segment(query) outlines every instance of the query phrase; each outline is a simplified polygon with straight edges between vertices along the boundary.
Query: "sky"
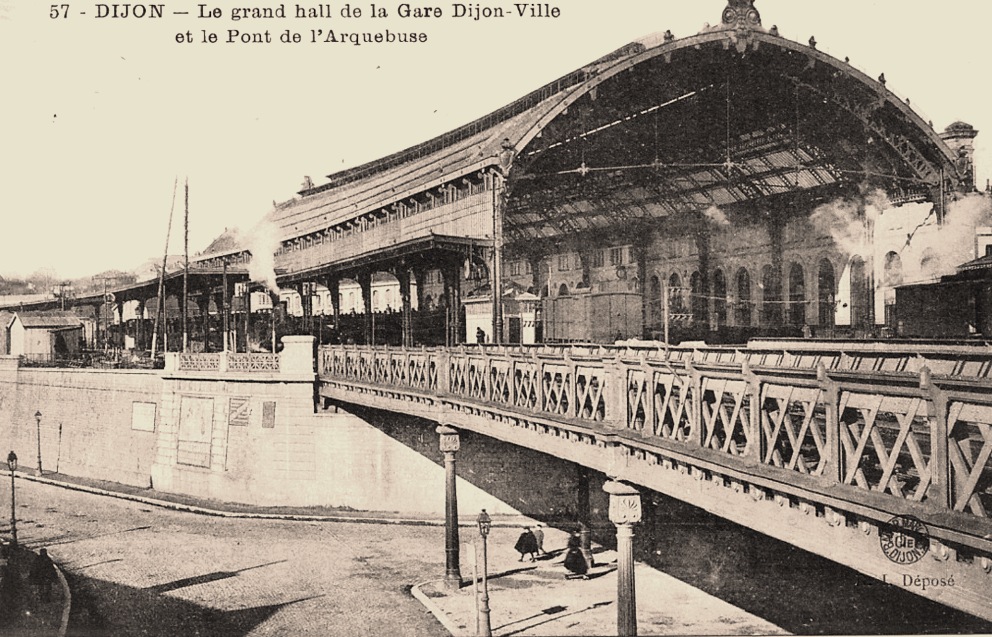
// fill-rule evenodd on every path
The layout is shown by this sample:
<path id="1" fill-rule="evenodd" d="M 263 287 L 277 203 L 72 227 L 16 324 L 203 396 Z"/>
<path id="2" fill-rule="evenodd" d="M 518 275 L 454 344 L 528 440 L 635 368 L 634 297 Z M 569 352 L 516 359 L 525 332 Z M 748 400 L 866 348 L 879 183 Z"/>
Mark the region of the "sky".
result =
<path id="1" fill-rule="evenodd" d="M 376 3 L 389 17 L 369 18 L 370 1 L 350 2 L 366 14 L 349 20 L 338 14 L 347 3 L 281 2 L 257 0 L 169 1 L 162 19 L 100 19 L 98 3 L 70 3 L 68 17 L 51 17 L 52 5 L 34 0 L 0 0 L 0 238 L 0 276 L 24 276 L 45 268 L 64 278 L 84 277 L 110 269 L 131 269 L 162 254 L 176 179 L 178 190 L 169 252 L 182 253 L 183 182 L 189 180 L 190 252 L 199 252 L 227 227 L 250 228 L 278 202 L 293 198 L 307 175 L 320 185 L 329 174 L 414 145 L 473 120 L 636 39 L 669 29 L 679 38 L 697 33 L 705 23 L 718 23 L 726 0 L 559 0 L 559 18 L 456 18 L 451 3 L 438 4 L 442 18 L 399 18 L 395 2 Z M 804 43 L 815 35 L 819 48 L 875 77 L 884 72 L 892 92 L 911 99 L 913 107 L 939 130 L 960 119 L 980 130 L 976 143 L 977 180 L 982 188 L 992 173 L 992 117 L 985 74 L 992 3 L 985 0 L 831 0 L 755 0 L 766 28 L 776 24 L 782 36 Z M 409 44 L 310 43 L 310 29 L 348 31 L 426 32 L 428 42 Z M 231 7 L 284 7 L 291 16 L 297 6 L 331 8 L 332 19 L 230 20 Z M 226 43 L 228 28 L 250 33 L 269 30 L 274 42 L 259 44 Z M 304 42 L 284 44 L 277 41 L 286 29 L 300 33 Z M 196 17 L 200 6 L 223 11 L 220 19 Z M 218 33 L 218 44 L 202 43 L 203 31 Z M 194 43 L 175 41 L 189 30 Z M 513 3 L 485 4 L 514 10 Z"/>

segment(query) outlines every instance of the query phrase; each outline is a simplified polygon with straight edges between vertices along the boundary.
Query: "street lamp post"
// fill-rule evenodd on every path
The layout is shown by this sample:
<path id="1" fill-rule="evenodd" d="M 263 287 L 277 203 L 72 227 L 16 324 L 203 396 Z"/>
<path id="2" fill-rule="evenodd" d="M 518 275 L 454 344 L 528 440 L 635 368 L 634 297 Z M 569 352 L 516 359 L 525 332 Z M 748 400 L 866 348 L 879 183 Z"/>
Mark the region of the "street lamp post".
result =
<path id="1" fill-rule="evenodd" d="M 36 411 L 35 415 L 37 436 L 37 460 L 38 474 L 43 475 L 42 463 L 41 442 L 41 430 L 40 428 L 42 415 L 40 411 Z"/>
<path id="2" fill-rule="evenodd" d="M 491 528 L 491 518 L 483 508 L 477 519 L 480 535 L 482 539 L 482 587 L 481 610 L 481 627 L 478 633 L 484 637 L 491 637 L 492 633 L 491 626 L 488 587 L 487 537 Z"/>
<path id="3" fill-rule="evenodd" d="M 11 480 L 11 519 L 10 523 L 11 531 L 11 543 L 15 548 L 18 544 L 16 526 L 16 510 L 15 487 L 15 473 L 17 466 L 17 457 L 14 451 L 10 451 L 7 458 L 8 466 L 10 470 Z"/>

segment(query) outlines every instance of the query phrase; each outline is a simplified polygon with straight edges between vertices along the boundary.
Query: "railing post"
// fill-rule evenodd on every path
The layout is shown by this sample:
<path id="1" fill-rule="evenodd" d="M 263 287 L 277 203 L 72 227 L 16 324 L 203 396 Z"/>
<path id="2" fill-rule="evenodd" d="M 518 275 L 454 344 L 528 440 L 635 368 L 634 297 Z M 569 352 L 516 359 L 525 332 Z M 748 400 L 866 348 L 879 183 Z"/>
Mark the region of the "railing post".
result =
<path id="1" fill-rule="evenodd" d="M 654 393 L 652 388 L 653 372 L 652 368 L 647 363 L 646 356 L 643 351 L 639 353 L 639 365 L 644 377 L 644 429 L 651 433 L 655 431 L 654 427 L 655 419 L 655 408 Z"/>
<path id="2" fill-rule="evenodd" d="M 568 402 L 566 411 L 563 415 L 566 417 L 575 417 L 578 412 L 576 405 L 577 400 L 576 381 L 576 376 L 577 364 L 572 360 L 570 348 L 564 351 L 563 360 L 567 370 L 566 374 L 567 378 L 562 378 L 565 385 L 563 390 Z"/>
<path id="3" fill-rule="evenodd" d="M 439 350 L 437 357 L 437 382 L 438 386 L 436 389 L 437 395 L 445 395 L 451 393 L 450 380 L 451 352 L 446 348 Z"/>
<path id="4" fill-rule="evenodd" d="M 704 425 L 704 420 L 702 412 L 702 377 L 698 370 L 695 368 L 691 360 L 685 362 L 686 370 L 691 378 L 690 385 L 691 396 L 687 400 L 690 421 L 692 425 L 692 435 L 689 441 L 698 447 L 702 447 L 705 438 Z"/>
<path id="5" fill-rule="evenodd" d="M 485 383 L 486 391 L 482 399 L 494 402 L 498 402 L 495 395 L 495 385 L 496 371 L 493 366 L 493 358 L 488 348 L 480 347 L 484 365 L 483 376 Z"/>
<path id="6" fill-rule="evenodd" d="M 820 389 L 825 410 L 825 444 L 828 452 L 823 475 L 830 482 L 840 484 L 844 482 L 844 472 L 842 460 L 842 448 L 840 434 L 840 422 L 839 405 L 840 393 L 837 384 L 829 378 L 825 367 L 821 361 L 817 367 L 817 378 Z"/>
<path id="7" fill-rule="evenodd" d="M 948 402 L 945 393 L 938 387 L 933 384 L 930 367 L 925 366 L 920 369 L 920 388 L 926 398 L 930 403 L 930 462 L 931 484 L 927 492 L 927 498 L 940 508 L 947 510 L 953 508 L 954 503 L 952 494 L 949 455 L 950 424 L 948 420 Z"/>
<path id="8" fill-rule="evenodd" d="M 516 364 L 517 360 L 516 356 L 512 356 L 507 355 L 507 377 L 506 381 L 509 385 L 509 406 L 516 406 L 517 402 L 516 369 Z"/>
<path id="9" fill-rule="evenodd" d="M 536 411 L 541 412 L 545 411 L 544 396 L 544 381 L 543 362 L 536 353 L 532 353 L 532 358 L 534 366 L 535 383 L 536 391 Z"/>
<path id="10" fill-rule="evenodd" d="M 607 419 L 610 425 L 615 429 L 622 430 L 627 428 L 627 412 L 628 370 L 622 362 L 619 352 L 614 352 L 613 358 L 610 364 L 611 373 L 609 378 L 608 397 L 609 397 Z"/>
<path id="11" fill-rule="evenodd" d="M 751 396 L 749 411 L 750 432 L 748 432 L 749 444 L 745 455 L 760 465 L 764 460 L 768 442 L 762 434 L 763 430 L 761 419 L 763 415 L 762 409 L 761 380 L 751 371 L 749 363 L 745 357 L 741 364 L 741 370 L 742 376 L 748 385 Z"/>

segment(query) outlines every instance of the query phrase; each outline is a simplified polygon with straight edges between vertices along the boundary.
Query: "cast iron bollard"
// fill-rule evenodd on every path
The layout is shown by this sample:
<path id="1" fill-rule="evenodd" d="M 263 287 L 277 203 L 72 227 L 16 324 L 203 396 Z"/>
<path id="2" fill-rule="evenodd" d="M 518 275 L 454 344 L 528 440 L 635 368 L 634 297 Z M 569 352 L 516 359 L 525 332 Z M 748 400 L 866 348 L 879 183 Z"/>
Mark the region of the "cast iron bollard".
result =
<path id="1" fill-rule="evenodd" d="M 628 484 L 616 480 L 612 480 L 604 485 L 604 490 L 610 494 L 609 519 L 617 526 L 617 621 L 618 635 L 622 637 L 634 637 L 637 633 L 636 603 L 633 551 L 633 524 L 641 520 L 641 505 L 639 492 Z"/>

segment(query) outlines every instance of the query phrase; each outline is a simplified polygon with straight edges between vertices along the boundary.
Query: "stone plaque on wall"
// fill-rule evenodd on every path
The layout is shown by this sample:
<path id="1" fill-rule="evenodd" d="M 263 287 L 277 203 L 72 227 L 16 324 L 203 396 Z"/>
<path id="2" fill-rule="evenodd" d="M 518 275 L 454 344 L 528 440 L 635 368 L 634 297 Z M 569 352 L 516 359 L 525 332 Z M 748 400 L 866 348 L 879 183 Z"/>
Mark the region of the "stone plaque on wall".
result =
<path id="1" fill-rule="evenodd" d="M 275 421 L 276 401 L 263 401 L 262 426 L 264 428 L 274 428 Z"/>
<path id="2" fill-rule="evenodd" d="M 229 409 L 228 424 L 231 426 L 248 426 L 251 412 L 249 397 L 231 397 L 229 400 Z"/>
<path id="3" fill-rule="evenodd" d="M 155 432 L 155 422 L 157 403 L 134 401 L 132 403 L 132 413 L 131 426 L 132 430 L 151 432 Z"/>
<path id="4" fill-rule="evenodd" d="M 213 411 L 214 403 L 212 398 L 207 398 L 183 396 L 181 400 L 177 458 L 177 463 L 205 467 L 210 467 L 210 455 L 213 421 Z"/>

